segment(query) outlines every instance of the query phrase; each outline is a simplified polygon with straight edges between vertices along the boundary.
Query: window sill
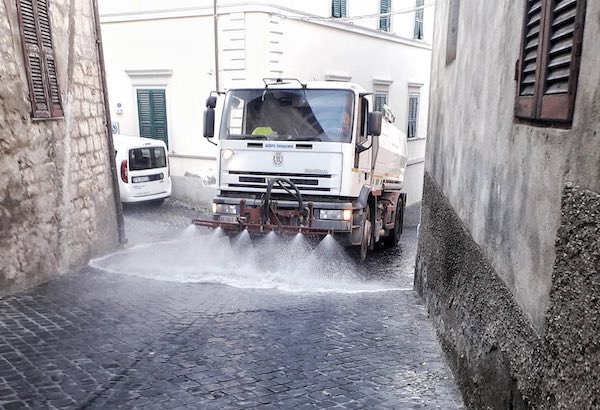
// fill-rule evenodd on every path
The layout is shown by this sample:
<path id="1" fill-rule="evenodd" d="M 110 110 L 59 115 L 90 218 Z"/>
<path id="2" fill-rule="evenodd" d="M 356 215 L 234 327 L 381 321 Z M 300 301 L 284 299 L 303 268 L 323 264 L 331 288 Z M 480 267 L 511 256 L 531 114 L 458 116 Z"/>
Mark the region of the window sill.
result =
<path id="1" fill-rule="evenodd" d="M 59 120 L 64 120 L 64 116 L 59 116 L 55 117 L 31 117 L 31 120 L 34 122 L 48 121 Z"/>
<path id="2" fill-rule="evenodd" d="M 515 117 L 513 121 L 514 124 L 539 128 L 562 129 L 572 129 L 572 122 L 556 122 L 536 120 L 519 118 L 520 117 Z"/>

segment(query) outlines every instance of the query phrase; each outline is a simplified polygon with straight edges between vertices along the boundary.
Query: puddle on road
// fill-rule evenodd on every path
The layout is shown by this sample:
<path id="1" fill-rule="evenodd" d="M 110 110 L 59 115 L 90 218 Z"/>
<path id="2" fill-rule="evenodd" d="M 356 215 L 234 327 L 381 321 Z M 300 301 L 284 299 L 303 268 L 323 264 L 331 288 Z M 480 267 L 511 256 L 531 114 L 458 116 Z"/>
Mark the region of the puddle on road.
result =
<path id="1" fill-rule="evenodd" d="M 251 239 L 246 231 L 236 237 L 229 239 L 218 230 L 210 232 L 191 225 L 175 240 L 138 245 L 91 261 L 89 266 L 113 273 L 126 274 L 156 280 L 183 283 L 217 283 L 242 288 L 275 289 L 290 292 L 312 292 L 356 293 L 400 290 L 383 282 L 367 281 L 354 262 L 330 235 L 316 245 L 299 234 L 294 237 L 284 237 L 271 233 L 260 239 Z"/>

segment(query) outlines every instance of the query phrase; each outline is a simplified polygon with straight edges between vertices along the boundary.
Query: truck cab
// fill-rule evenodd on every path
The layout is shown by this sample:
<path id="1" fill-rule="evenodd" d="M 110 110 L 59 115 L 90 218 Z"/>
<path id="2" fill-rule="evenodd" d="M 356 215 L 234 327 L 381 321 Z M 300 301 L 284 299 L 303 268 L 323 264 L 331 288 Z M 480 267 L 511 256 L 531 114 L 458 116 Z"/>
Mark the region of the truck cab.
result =
<path id="1" fill-rule="evenodd" d="M 250 228 L 263 232 L 270 230 L 300 231 L 319 234 L 331 233 L 343 244 L 360 246 L 361 259 L 365 259 L 367 250 L 381 240 L 396 244 L 400 233 L 405 194 L 401 192 L 406 164 L 406 136 L 391 124 L 393 116 L 374 111 L 373 95 L 356 84 L 341 82 L 301 82 L 297 80 L 265 79 L 263 84 L 238 87 L 208 99 L 205 117 L 205 137 L 215 140 L 219 148 L 218 163 L 218 193 L 213 202 L 212 226 Z"/>

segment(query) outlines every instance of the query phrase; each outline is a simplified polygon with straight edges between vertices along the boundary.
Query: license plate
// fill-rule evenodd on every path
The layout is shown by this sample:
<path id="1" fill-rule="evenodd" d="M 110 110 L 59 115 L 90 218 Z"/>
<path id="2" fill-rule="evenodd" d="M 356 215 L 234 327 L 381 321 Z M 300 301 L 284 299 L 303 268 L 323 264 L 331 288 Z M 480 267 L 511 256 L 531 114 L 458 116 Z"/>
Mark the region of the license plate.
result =
<path id="1" fill-rule="evenodd" d="M 227 222 L 237 223 L 238 221 L 238 217 L 236 216 L 220 216 L 220 221 Z"/>
<path id="2" fill-rule="evenodd" d="M 148 176 L 140 176 L 138 177 L 133 177 L 132 180 L 133 183 L 139 183 L 146 182 L 150 181 L 150 177 Z"/>

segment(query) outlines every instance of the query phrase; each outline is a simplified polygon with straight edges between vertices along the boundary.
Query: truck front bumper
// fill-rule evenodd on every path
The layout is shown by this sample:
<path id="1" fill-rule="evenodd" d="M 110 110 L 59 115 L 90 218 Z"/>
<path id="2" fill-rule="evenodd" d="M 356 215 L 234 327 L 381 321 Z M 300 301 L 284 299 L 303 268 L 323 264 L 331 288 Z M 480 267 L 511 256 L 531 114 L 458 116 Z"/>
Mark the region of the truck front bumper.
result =
<path id="1" fill-rule="evenodd" d="M 308 236 L 323 237 L 329 234 L 333 235 L 344 245 L 359 244 L 363 226 L 362 221 L 364 217 L 362 209 L 353 209 L 352 202 L 340 202 L 306 201 L 305 205 L 309 212 L 308 223 L 299 225 L 280 223 L 272 220 L 267 225 L 254 215 L 259 215 L 263 203 L 260 199 L 244 198 L 235 198 L 218 196 L 213 199 L 213 213 L 211 219 L 193 220 L 193 224 L 214 228 L 222 228 L 227 234 L 235 234 L 246 229 L 252 234 L 258 235 L 267 233 L 272 231 L 286 234 L 302 233 Z M 298 201 L 272 200 L 271 205 L 283 212 L 292 212 L 298 209 Z"/>

